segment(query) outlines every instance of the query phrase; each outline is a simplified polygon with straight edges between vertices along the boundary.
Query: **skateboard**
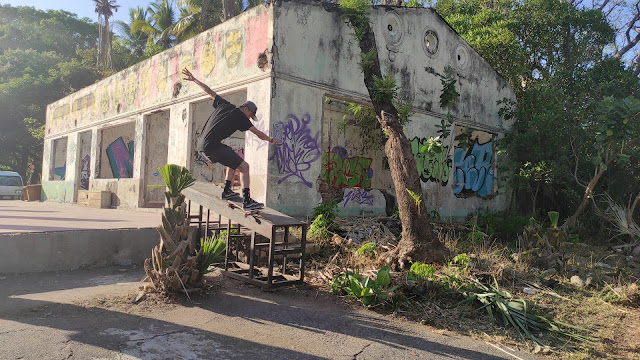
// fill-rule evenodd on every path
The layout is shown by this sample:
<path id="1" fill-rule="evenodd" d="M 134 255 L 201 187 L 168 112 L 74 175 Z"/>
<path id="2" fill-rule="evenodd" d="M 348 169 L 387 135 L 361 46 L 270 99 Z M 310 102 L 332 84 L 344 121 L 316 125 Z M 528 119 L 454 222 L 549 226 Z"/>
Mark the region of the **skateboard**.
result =
<path id="1" fill-rule="evenodd" d="M 227 204 L 230 208 L 235 209 L 241 210 L 244 214 L 244 217 L 252 216 L 256 217 L 260 215 L 261 212 L 260 209 L 244 210 L 241 205 L 239 205 L 233 202 L 228 200 Z"/>

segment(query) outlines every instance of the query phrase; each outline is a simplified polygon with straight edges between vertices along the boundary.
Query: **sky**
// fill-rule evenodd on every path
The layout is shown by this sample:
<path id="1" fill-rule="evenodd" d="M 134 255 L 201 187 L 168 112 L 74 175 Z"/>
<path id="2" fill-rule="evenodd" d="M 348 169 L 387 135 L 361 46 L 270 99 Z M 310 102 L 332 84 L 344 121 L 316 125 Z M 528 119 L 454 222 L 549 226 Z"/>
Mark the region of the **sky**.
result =
<path id="1" fill-rule="evenodd" d="M 53 1 L 49 0 L 0 0 L 0 5 L 4 5 L 8 4 L 12 6 L 28 6 L 43 10 L 64 10 L 78 15 L 78 18 L 89 17 L 93 22 L 98 22 L 98 17 L 94 10 L 95 6 L 93 0 L 57 0 Z M 120 6 L 112 19 L 128 22 L 129 18 L 129 9 L 139 6 L 146 8 L 153 0 L 116 0 L 116 4 Z"/>

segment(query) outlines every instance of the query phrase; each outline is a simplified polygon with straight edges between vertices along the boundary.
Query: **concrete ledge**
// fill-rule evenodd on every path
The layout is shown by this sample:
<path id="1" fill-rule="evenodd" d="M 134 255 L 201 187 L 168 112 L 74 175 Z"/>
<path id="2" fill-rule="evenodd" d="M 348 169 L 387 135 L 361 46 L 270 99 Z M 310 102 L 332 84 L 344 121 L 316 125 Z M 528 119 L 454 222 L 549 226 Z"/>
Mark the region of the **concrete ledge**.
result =
<path id="1" fill-rule="evenodd" d="M 159 236 L 155 228 L 142 228 L 138 229 L 88 230 L 30 233 L 0 234 L 0 273 L 24 273 L 48 271 L 75 270 L 83 266 L 102 266 L 122 264 L 143 264 L 145 258 L 150 257 L 152 247 L 159 243 Z"/>

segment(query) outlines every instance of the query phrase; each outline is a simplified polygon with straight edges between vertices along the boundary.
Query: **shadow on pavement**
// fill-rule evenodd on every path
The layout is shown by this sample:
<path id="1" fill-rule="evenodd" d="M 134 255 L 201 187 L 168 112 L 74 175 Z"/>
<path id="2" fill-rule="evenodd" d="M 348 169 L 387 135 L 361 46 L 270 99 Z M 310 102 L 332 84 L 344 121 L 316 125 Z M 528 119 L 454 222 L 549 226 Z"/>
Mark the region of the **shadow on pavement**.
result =
<path id="1" fill-rule="evenodd" d="M 396 326 L 393 321 L 379 315 L 350 311 L 322 298 L 316 299 L 303 292 L 292 294 L 292 290 L 270 293 L 229 280 L 223 280 L 228 285 L 211 295 L 194 297 L 196 304 L 183 301 L 169 309 L 148 304 L 131 305 L 126 311 L 74 303 L 72 292 L 84 289 L 84 293 L 95 298 L 98 293 L 119 295 L 99 286 L 110 286 L 140 278 L 140 269 L 123 274 L 114 268 L 82 270 L 68 275 L 51 273 L 42 275 L 40 281 L 35 273 L 2 277 L 0 296 L 0 343 L 9 344 L 3 355 L 13 359 L 28 354 L 27 358 L 52 358 L 52 349 L 60 348 L 59 356 L 64 356 L 70 341 L 75 344 L 71 349 L 74 357 L 114 356 L 113 352 L 146 359 L 216 358 L 290 359 L 353 358 L 368 347 L 369 358 L 403 358 L 512 359 L 491 354 L 492 350 L 479 341 L 470 342 L 472 350 L 461 347 L 462 338 L 433 334 L 421 326 Z M 26 333 L 31 334 L 27 343 L 22 340 Z M 136 289 L 133 285 L 127 288 L 130 294 Z M 21 286 L 15 281 L 29 281 Z"/>

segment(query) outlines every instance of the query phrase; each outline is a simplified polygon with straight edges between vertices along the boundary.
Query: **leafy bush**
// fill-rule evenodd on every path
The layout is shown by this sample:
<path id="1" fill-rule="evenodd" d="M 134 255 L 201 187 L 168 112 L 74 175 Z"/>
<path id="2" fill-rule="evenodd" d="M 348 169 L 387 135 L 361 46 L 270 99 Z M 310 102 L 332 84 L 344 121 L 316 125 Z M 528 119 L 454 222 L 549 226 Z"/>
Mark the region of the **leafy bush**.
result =
<path id="1" fill-rule="evenodd" d="M 326 239 L 330 237 L 330 232 L 334 232 L 336 228 L 334 221 L 337 216 L 337 202 L 332 200 L 330 201 L 324 201 L 319 205 L 313 209 L 313 215 L 314 219 L 309 229 L 308 236 L 312 238 Z"/>
<path id="2" fill-rule="evenodd" d="M 435 274 L 436 269 L 432 265 L 419 262 L 416 262 L 412 264 L 408 273 L 408 280 L 417 281 L 418 285 L 423 286 L 433 279 Z"/>
<path id="3" fill-rule="evenodd" d="M 479 214 L 473 218 L 476 221 L 471 221 L 469 225 L 474 225 L 478 230 L 495 236 L 500 239 L 506 240 L 510 240 L 514 238 L 523 231 L 524 227 L 529 223 L 530 216 L 522 216 L 507 212 L 498 212 L 500 213 L 488 214 Z"/>
<path id="4" fill-rule="evenodd" d="M 457 254 L 452 260 L 449 264 L 450 265 L 460 265 L 466 268 L 469 266 L 470 261 L 469 257 L 465 254 Z"/>
<path id="5" fill-rule="evenodd" d="M 330 237 L 330 234 L 328 230 L 331 224 L 327 220 L 327 219 L 323 214 L 319 214 L 314 220 L 311 225 L 308 232 L 308 237 L 313 238 L 326 239 Z"/>
<path id="6" fill-rule="evenodd" d="M 373 242 L 369 242 L 365 243 L 358 249 L 356 251 L 357 254 L 367 256 L 371 256 L 375 255 L 375 252 L 377 248 L 376 244 Z"/>
<path id="7" fill-rule="evenodd" d="M 398 303 L 397 301 L 398 297 L 394 293 L 396 286 L 389 288 L 390 283 L 389 266 L 385 266 L 377 272 L 377 276 L 375 281 L 366 276 L 364 278 L 360 273 L 348 271 L 341 273 L 332 280 L 329 285 L 334 294 L 338 294 L 343 293 L 349 296 L 360 300 L 365 307 L 371 307 L 387 301 L 396 307 Z"/>

